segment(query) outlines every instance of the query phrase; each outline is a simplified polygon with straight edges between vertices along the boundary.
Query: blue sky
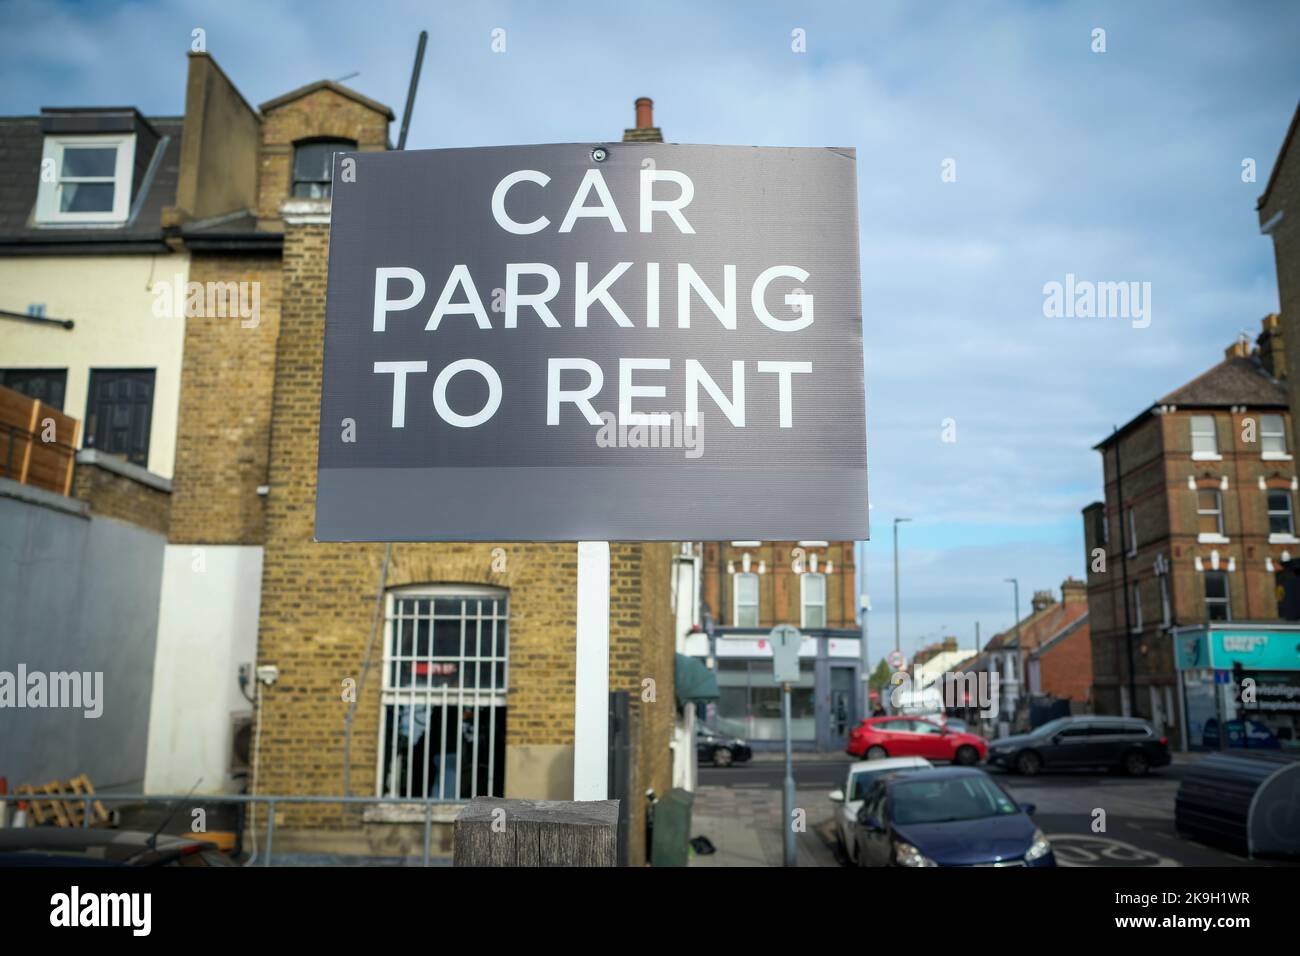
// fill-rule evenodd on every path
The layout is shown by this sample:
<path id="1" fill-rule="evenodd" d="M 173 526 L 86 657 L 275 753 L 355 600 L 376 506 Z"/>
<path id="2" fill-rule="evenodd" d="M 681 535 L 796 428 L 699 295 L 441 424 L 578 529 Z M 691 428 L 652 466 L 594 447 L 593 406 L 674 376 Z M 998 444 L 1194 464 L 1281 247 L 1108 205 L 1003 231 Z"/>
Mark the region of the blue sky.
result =
<path id="1" fill-rule="evenodd" d="M 977 619 L 986 637 L 1012 620 L 1011 576 L 1020 578 L 1022 600 L 1084 570 L 1080 509 L 1102 493 L 1096 442 L 1158 397 L 1218 361 L 1226 344 L 1278 306 L 1271 243 L 1259 233 L 1254 209 L 1300 95 L 1300 5 L 1292 3 L 853 3 L 657 2 L 653 4 L 396 2 L 46 3 L 0 2 L 7 42 L 0 73 L 0 113 L 33 114 L 43 105 L 135 105 L 149 114 L 180 114 L 191 29 L 204 28 L 208 49 L 254 105 L 302 84 L 359 71 L 347 84 L 401 111 L 418 30 L 431 33 L 409 148 L 611 139 L 632 123 L 634 97 L 650 95 L 668 142 L 858 147 L 865 353 L 873 539 L 867 546 L 873 647 L 893 644 L 891 519 L 903 514 L 903 644 L 908 649 L 949 632 L 970 643 Z M 1138 330 L 1125 320 L 1045 318 L 1042 287 L 1069 274 L 1090 280 L 1151 282 L 1152 323 Z M 806 31 L 807 53 L 791 52 L 791 31 Z M 1106 30 L 1106 53 L 1091 52 L 1093 28 Z M 506 30 L 506 53 L 490 50 L 494 28 Z M 941 182 L 941 163 L 956 160 L 956 182 Z M 1257 182 L 1242 182 L 1241 162 L 1257 163 Z M 956 420 L 956 442 L 940 441 L 948 417 Z"/>

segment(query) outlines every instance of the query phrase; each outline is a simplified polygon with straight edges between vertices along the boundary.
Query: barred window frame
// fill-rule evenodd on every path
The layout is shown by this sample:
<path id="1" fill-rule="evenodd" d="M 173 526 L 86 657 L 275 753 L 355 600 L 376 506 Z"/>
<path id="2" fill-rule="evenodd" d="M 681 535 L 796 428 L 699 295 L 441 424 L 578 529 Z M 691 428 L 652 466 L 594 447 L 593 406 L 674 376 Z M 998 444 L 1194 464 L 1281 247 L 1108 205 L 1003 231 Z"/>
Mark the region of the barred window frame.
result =
<path id="1" fill-rule="evenodd" d="M 385 595 L 375 795 L 421 800 L 465 801 L 479 795 L 504 796 L 505 775 L 504 745 L 509 681 L 509 592 L 502 588 L 480 585 L 428 584 L 393 587 Z M 439 653 L 438 623 L 459 621 L 454 653 Z M 414 728 L 424 718 L 419 738 L 401 728 Z M 454 751 L 447 745 L 454 720 Z M 487 727 L 475 726 L 486 710 Z M 441 770 L 449 768 L 455 782 L 447 780 Z M 466 673 L 472 670 L 472 684 L 466 684 Z M 464 761 L 471 761 L 467 781 Z M 431 743 L 431 728 L 440 739 Z M 472 736 L 466 740 L 467 722 Z"/>

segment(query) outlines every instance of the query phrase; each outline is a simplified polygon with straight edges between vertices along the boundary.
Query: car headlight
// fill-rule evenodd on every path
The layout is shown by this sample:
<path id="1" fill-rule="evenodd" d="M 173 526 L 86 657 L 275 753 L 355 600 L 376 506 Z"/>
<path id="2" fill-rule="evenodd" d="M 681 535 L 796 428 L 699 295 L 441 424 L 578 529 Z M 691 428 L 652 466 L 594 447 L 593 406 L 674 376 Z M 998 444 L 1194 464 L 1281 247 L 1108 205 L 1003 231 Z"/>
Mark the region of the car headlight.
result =
<path id="1" fill-rule="evenodd" d="M 1024 856 L 1025 862 L 1030 862 L 1041 858 L 1051 852 L 1051 847 L 1050 843 L 1040 829 L 1035 829 L 1031 846 Z"/>
<path id="2" fill-rule="evenodd" d="M 894 848 L 894 860 L 899 866 L 914 867 L 934 867 L 938 865 L 920 853 L 918 849 L 911 845 L 903 842 L 896 842 Z"/>

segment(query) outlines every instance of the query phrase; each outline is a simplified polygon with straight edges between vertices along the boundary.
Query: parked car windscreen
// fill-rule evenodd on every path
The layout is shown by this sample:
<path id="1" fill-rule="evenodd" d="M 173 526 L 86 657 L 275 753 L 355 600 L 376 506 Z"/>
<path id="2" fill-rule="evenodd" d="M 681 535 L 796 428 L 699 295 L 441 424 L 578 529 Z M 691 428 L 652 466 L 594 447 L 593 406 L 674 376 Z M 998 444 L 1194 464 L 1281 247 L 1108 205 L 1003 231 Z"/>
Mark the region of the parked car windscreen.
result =
<path id="1" fill-rule="evenodd" d="M 1066 727 L 1074 723 L 1074 719 L 1067 717 L 1061 717 L 1048 722 L 1034 729 L 1032 733 L 1036 735 L 1051 735 Z"/>
<path id="2" fill-rule="evenodd" d="M 878 779 L 892 773 L 904 773 L 910 770 L 929 769 L 925 767 L 905 768 L 892 767 L 881 769 L 868 769 L 856 772 L 853 777 L 848 800 L 853 801 L 864 800 L 872 784 Z"/>
<path id="3" fill-rule="evenodd" d="M 1020 812 L 1018 806 L 995 784 L 979 775 L 938 780 L 919 780 L 900 783 L 891 790 L 893 821 L 900 825 L 934 823 L 977 819 L 1001 815 L 1011 815 Z"/>

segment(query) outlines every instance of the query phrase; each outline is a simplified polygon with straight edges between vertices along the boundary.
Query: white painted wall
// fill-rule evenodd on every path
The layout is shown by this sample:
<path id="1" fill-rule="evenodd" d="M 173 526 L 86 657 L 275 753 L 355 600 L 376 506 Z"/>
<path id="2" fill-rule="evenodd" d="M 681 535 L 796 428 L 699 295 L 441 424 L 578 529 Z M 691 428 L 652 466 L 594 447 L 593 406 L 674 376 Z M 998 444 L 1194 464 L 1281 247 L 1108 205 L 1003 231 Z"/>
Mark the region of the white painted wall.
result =
<path id="1" fill-rule="evenodd" d="M 165 553 L 149 727 L 145 787 L 149 793 L 187 793 L 199 779 L 198 793 L 230 792 L 229 764 L 231 715 L 253 710 L 237 686 L 240 663 L 255 663 L 256 655 L 263 549 L 249 546 L 168 545 Z"/>
<path id="2" fill-rule="evenodd" d="M 44 304 L 46 317 L 73 320 L 76 326 L 70 331 L 57 326 L 0 318 L 0 368 L 67 368 L 64 412 L 84 423 L 91 368 L 151 368 L 156 370 L 148 469 L 162 477 L 173 478 L 184 327 L 184 318 L 159 318 L 154 315 L 155 297 L 150 290 L 155 282 L 174 283 L 177 275 L 188 282 L 189 256 L 184 254 L 149 255 L 0 257 L 0 309 L 25 314 L 31 304 Z"/>

